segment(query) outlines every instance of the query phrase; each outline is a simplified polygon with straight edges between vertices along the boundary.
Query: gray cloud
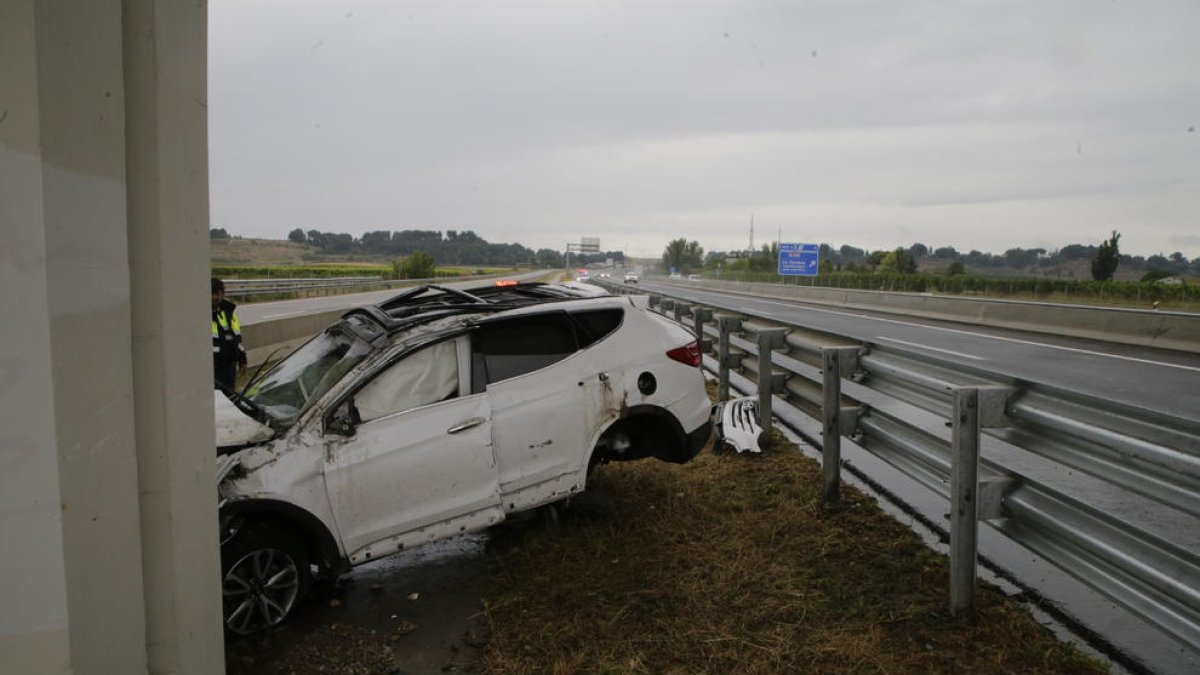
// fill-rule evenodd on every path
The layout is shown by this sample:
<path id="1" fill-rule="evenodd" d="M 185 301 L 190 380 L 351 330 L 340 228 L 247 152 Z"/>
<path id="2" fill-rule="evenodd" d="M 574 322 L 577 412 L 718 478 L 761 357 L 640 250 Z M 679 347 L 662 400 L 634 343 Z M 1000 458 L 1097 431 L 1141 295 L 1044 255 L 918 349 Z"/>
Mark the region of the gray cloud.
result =
<path id="1" fill-rule="evenodd" d="M 490 240 L 556 247 L 586 234 L 639 255 L 657 255 L 668 239 L 687 235 L 711 250 L 743 246 L 751 212 L 759 224 L 760 238 L 817 240 L 879 248 L 921 241 L 985 250 L 1098 242 L 1111 228 L 1123 231 L 1122 250 L 1147 254 L 1169 249 L 1200 257 L 1194 222 L 1200 200 L 1200 134 L 1186 132 L 1200 109 L 1199 44 L 1189 33 L 1200 17 L 1196 3 L 784 2 L 352 2 L 213 0 L 210 5 L 210 142 L 213 223 L 243 235 L 281 237 L 295 225 L 355 233 L 378 228 L 471 228 Z"/>

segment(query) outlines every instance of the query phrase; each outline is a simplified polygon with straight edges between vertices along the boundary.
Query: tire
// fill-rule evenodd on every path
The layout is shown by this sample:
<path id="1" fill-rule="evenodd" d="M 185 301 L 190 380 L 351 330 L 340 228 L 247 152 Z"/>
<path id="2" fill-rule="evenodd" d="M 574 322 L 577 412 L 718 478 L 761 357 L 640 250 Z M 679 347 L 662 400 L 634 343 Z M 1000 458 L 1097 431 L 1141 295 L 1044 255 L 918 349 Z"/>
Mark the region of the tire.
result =
<path id="1" fill-rule="evenodd" d="M 248 523 L 222 549 L 223 622 L 227 631 L 234 634 L 247 635 L 277 626 L 292 614 L 308 590 L 311 580 L 311 573 L 307 552 L 297 539 L 287 531 L 261 523 Z"/>

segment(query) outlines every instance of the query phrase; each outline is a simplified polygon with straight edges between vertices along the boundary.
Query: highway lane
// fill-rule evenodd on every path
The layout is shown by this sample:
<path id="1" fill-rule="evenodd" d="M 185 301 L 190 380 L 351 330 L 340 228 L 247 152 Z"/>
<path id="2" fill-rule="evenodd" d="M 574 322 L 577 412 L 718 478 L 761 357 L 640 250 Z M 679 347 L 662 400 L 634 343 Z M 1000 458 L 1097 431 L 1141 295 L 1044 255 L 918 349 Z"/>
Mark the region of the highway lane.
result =
<path id="1" fill-rule="evenodd" d="M 887 346 L 917 350 L 1015 378 L 1100 397 L 1192 420 L 1200 420 L 1200 356 L 1189 354 L 970 325 L 816 305 L 790 300 L 736 295 L 684 285 L 646 283 L 645 290 L 671 294 L 698 303 L 735 312 L 752 313 L 771 319 Z"/>
<path id="2" fill-rule="evenodd" d="M 238 304 L 237 314 L 241 323 L 245 325 L 341 309 L 348 310 L 355 307 L 384 301 L 404 291 L 404 287 L 379 291 L 257 303 Z M 448 282 L 440 285 L 458 288 L 471 288 L 494 283 L 486 278 L 471 281 L 457 282 Z M 528 272 L 505 277 L 520 281 L 532 281 L 541 279 L 547 275 L 547 270 Z"/>

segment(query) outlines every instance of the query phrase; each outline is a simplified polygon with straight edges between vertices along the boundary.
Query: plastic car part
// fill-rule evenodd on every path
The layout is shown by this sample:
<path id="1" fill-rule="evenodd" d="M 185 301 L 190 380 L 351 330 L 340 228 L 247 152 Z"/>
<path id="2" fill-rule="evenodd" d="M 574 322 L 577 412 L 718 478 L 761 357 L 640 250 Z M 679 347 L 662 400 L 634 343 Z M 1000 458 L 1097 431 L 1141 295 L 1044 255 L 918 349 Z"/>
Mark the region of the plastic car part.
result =
<path id="1" fill-rule="evenodd" d="M 758 405 L 755 397 L 741 397 L 718 404 L 717 418 L 717 433 L 720 441 L 732 447 L 738 453 L 751 452 L 759 454 L 762 450 L 758 441 L 763 431 L 758 421 Z"/>

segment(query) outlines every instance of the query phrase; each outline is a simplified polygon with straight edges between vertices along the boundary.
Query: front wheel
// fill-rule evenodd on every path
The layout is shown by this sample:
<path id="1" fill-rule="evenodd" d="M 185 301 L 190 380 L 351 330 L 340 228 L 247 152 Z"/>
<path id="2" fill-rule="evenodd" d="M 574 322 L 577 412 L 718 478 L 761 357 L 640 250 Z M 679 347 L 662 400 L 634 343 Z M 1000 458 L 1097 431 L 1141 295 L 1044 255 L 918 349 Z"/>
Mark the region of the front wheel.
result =
<path id="1" fill-rule="evenodd" d="M 246 635 L 279 625 L 289 616 L 307 591 L 311 574 L 305 548 L 292 535 L 278 529 L 254 524 L 241 529 L 222 549 L 223 611 L 225 628 L 235 634 Z"/>

